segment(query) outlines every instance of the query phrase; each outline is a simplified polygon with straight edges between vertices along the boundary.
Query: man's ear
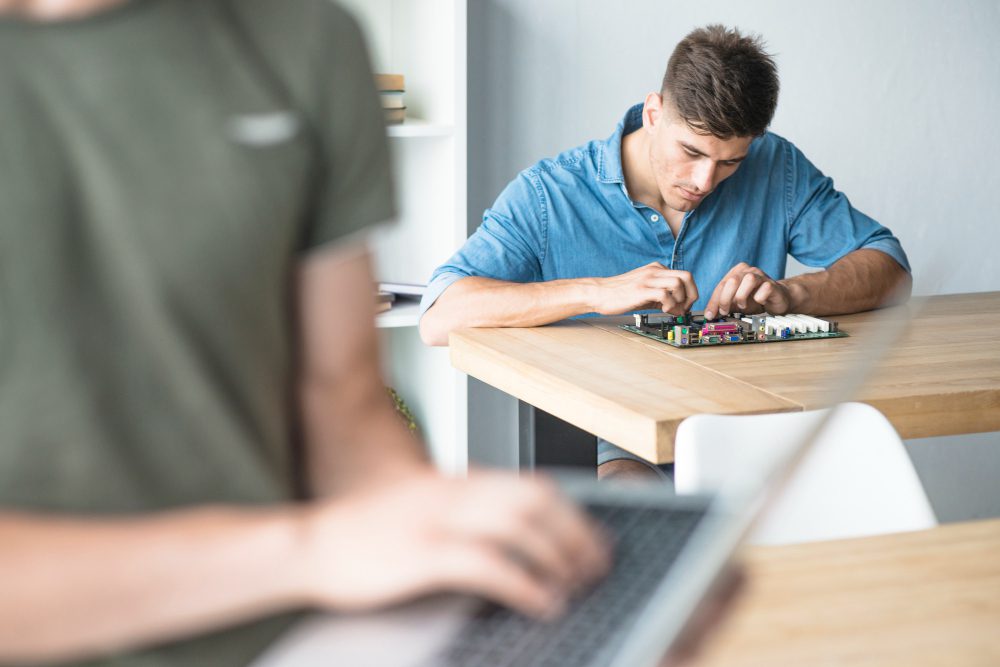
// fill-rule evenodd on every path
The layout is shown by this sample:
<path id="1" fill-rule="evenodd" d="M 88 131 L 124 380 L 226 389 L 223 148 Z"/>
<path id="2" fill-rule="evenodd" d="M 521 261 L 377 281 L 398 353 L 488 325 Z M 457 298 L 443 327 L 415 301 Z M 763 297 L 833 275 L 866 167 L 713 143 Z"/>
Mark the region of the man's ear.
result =
<path id="1" fill-rule="evenodd" d="M 665 110 L 662 97 L 660 93 L 652 92 L 646 96 L 642 113 L 643 121 L 643 127 L 648 131 L 652 131 L 656 125 L 665 121 Z"/>

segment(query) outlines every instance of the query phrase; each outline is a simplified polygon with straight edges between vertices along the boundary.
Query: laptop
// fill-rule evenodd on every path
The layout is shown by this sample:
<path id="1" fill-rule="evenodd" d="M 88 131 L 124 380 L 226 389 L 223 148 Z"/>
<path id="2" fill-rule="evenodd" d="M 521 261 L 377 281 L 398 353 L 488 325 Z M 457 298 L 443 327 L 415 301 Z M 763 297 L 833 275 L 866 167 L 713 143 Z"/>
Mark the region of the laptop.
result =
<path id="1" fill-rule="evenodd" d="M 304 622 L 265 653 L 252 667 L 307 667 L 333 664 L 390 667 L 655 667 L 680 638 L 691 621 L 721 583 L 737 550 L 763 512 L 782 489 L 837 409 L 819 411 L 812 428 L 759 474 L 735 477 L 715 497 L 677 496 L 660 485 L 614 485 L 576 476 L 556 476 L 566 493 L 589 511 L 614 537 L 614 563 L 608 577 L 570 601 L 566 615 L 550 622 L 530 619 L 495 604 L 457 596 L 441 596 L 370 614 L 321 616 Z M 885 311 L 878 317 L 880 335 L 862 352 L 838 381 L 833 381 L 830 404 L 835 406 L 854 396 L 893 344 L 901 337 L 917 309 L 912 305 Z"/>

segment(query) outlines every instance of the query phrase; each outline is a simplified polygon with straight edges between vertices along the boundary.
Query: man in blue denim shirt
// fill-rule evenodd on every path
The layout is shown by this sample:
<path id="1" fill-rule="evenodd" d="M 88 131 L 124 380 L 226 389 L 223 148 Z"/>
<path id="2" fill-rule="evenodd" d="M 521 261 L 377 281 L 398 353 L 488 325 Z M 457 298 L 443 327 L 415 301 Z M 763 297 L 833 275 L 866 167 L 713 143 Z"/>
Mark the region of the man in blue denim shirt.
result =
<path id="1" fill-rule="evenodd" d="M 674 49 L 659 93 L 647 94 L 644 104 L 631 107 L 609 139 L 595 141 L 542 161 L 518 175 L 484 214 L 483 224 L 456 254 L 434 272 L 422 304 L 421 335 L 428 344 L 446 345 L 448 332 L 462 327 L 535 326 L 589 313 L 612 315 L 654 308 L 675 314 L 704 309 L 706 317 L 737 312 L 836 314 L 877 308 L 892 294 L 907 294 L 911 283 L 906 255 L 890 231 L 859 211 L 790 141 L 766 131 L 777 103 L 778 79 L 775 65 L 758 40 L 716 25 L 693 31 Z M 649 474 L 648 466 L 622 450 L 601 442 L 598 459 L 601 476 Z M 787 254 L 821 271 L 784 279 Z"/>

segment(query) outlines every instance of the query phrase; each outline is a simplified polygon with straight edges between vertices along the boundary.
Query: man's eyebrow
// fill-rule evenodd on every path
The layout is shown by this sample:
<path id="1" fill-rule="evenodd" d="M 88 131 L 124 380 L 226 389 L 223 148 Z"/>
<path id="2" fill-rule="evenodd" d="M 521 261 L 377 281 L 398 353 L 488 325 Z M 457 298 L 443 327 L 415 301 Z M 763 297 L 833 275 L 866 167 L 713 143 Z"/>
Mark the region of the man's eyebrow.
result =
<path id="1" fill-rule="evenodd" d="M 705 157 L 708 157 L 705 153 L 699 150 L 695 147 L 683 141 L 678 142 L 689 152 Z"/>
<path id="2" fill-rule="evenodd" d="M 683 141 L 679 140 L 678 142 L 688 151 L 703 157 L 709 157 L 709 156 L 695 147 Z M 745 153 L 744 155 L 719 161 L 719 162 L 736 163 L 745 159 L 746 155 Z"/>

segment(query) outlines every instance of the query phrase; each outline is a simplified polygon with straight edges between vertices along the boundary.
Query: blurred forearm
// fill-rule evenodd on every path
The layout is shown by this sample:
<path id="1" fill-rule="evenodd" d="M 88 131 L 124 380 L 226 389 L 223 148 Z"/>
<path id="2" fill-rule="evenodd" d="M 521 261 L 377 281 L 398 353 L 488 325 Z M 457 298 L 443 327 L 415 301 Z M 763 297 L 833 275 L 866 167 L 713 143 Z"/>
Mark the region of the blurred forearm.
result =
<path id="1" fill-rule="evenodd" d="M 300 388 L 305 440 L 308 444 L 309 460 L 308 468 L 311 491 L 320 496 L 343 492 L 359 484 L 385 480 L 425 465 L 426 455 L 423 446 L 408 430 L 401 417 L 397 415 L 379 374 L 373 370 L 372 365 L 359 358 L 355 370 L 350 377 L 340 381 L 327 377 L 304 379 Z"/>
<path id="2" fill-rule="evenodd" d="M 300 406 L 308 461 L 307 469 L 312 492 L 319 495 L 341 492 L 359 484 L 394 479 L 397 475 L 426 467 L 426 454 L 420 442 L 411 434 L 395 411 L 382 379 L 378 339 L 374 326 L 374 293 L 369 256 L 363 247 L 328 249 L 308 258 L 300 270 L 299 285 L 300 329 L 302 354 L 299 387 Z"/>
<path id="3" fill-rule="evenodd" d="M 298 511 L 290 508 L 259 511 L 217 507 L 129 519 L 83 519 L 0 512 L 0 648 L 0 662 L 38 662 L 91 656 L 206 631 L 266 613 L 303 604 L 307 597 L 297 561 L 302 555 Z"/>

